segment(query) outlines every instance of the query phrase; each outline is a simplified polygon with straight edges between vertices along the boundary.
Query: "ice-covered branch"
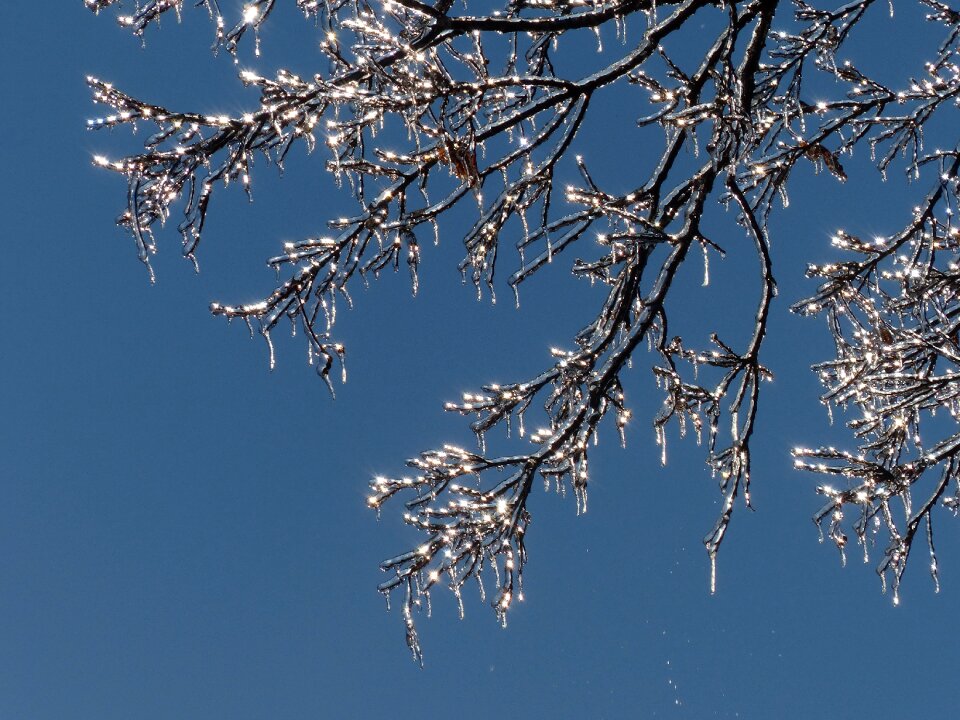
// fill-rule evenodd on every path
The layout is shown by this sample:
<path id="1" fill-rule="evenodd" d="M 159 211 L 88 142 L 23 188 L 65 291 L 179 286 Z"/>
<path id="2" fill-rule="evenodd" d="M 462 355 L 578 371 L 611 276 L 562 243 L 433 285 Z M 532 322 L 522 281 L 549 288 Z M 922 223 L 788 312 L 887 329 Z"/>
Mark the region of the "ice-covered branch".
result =
<path id="1" fill-rule="evenodd" d="M 247 112 L 227 116 L 177 110 L 138 99 L 91 77 L 94 100 L 110 108 L 90 128 L 154 125 L 141 153 L 94 163 L 126 177 L 128 204 L 118 222 L 132 234 L 143 263 L 158 249 L 154 231 L 177 210 L 184 255 L 195 262 L 214 192 L 232 183 L 251 193 L 262 163 L 282 166 L 291 153 L 325 152 L 327 167 L 357 208 L 327 222 L 329 232 L 286 244 L 267 264 L 281 275 L 273 290 L 254 303 L 213 303 L 215 315 L 242 319 L 268 339 L 285 317 L 306 338 L 310 358 L 326 382 L 346 351 L 332 335 L 338 303 L 348 302 L 356 280 L 405 266 L 415 293 L 429 244 L 455 233 L 465 249 L 458 268 L 480 296 L 498 289 L 498 266 L 517 253 L 506 283 L 515 292 L 567 254 L 573 274 L 602 290 L 593 319 L 531 379 L 482 386 L 446 408 L 467 417 L 480 442 L 475 451 L 448 444 L 410 460 L 410 476 L 375 478 L 368 503 L 379 511 L 398 495 L 406 500 L 405 520 L 419 536 L 412 549 L 384 562 L 383 594 L 401 593 L 409 648 L 422 658 L 413 615 L 443 585 L 461 602 L 465 583 L 493 576 L 492 604 L 501 621 L 522 592 L 525 545 L 538 478 L 556 489 L 572 488 L 579 510 L 586 510 L 589 449 L 609 424 L 624 442 L 631 417 L 623 382 L 629 365 L 646 360 L 665 399 L 651 423 L 664 461 L 670 424 L 705 441 L 705 461 L 719 481 L 722 511 L 704 541 L 713 566 L 739 496 L 750 505 L 751 448 L 762 436 L 757 421 L 763 383 L 772 373 L 761 361 L 775 291 L 773 242 L 767 223 L 798 167 L 811 164 L 825 183 L 853 182 L 850 157 L 858 148 L 871 156 L 883 178 L 898 169 L 920 184 L 919 203 L 902 228 L 869 240 L 841 230 L 833 242 L 846 258 L 808 269 L 822 286 L 794 310 L 825 317 L 837 357 L 816 365 L 827 406 L 847 412 L 857 450 L 797 450 L 797 467 L 845 479 L 845 489 L 819 488 L 829 501 L 816 522 L 829 521 L 829 536 L 843 550 L 845 506 L 861 508 L 853 530 L 866 551 L 875 531 L 890 536 L 879 571 L 898 588 L 917 529 L 925 528 L 935 577 L 932 528 L 935 506 L 960 507 L 958 411 L 958 231 L 954 224 L 960 163 L 956 137 L 926 150 L 924 128 L 948 134 L 960 94 L 960 13 L 937 0 L 920 0 L 946 40 L 925 52 L 926 63 L 897 79 L 881 78 L 846 53 L 863 18 L 888 6 L 865 0 L 820 9 L 807 2 L 675 0 L 512 0 L 500 6 L 420 0 L 296 1 L 318 29 L 322 67 L 307 78 L 282 69 L 271 78 L 243 69 L 239 80 L 258 95 Z M 757 294 L 756 312 L 743 317 L 744 333 L 681 338 L 685 318 L 715 311 L 688 303 L 674 280 L 702 252 L 706 286 L 709 260 L 745 237 Z M 618 92 L 638 139 L 616 150 L 628 165 L 619 179 L 598 175 L 589 154 L 611 148 L 582 143 L 582 133 L 615 120 L 600 100 Z M 240 57 L 243 39 L 271 17 L 276 0 L 252 0 L 227 19 L 213 0 L 203 0 L 216 28 L 216 45 Z M 139 36 L 170 11 L 180 17 L 182 1 L 145 0 L 119 21 Z M 520 448 L 489 454 L 483 439 L 502 428 Z M 84 0 L 93 11 L 107 10 L 112 0 Z M 458 209 L 474 215 L 457 230 Z"/>

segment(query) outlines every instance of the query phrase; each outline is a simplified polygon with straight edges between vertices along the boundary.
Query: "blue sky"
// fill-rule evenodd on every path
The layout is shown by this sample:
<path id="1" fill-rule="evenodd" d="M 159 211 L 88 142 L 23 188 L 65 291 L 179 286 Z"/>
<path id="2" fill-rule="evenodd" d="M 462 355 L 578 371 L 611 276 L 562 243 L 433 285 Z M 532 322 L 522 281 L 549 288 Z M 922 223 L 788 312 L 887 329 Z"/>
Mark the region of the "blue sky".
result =
<path id="1" fill-rule="evenodd" d="M 436 716 L 758 718 L 949 716 L 960 650 L 947 624 L 960 595 L 960 544 L 950 519 L 940 521 L 941 593 L 935 595 L 919 561 L 909 570 L 899 609 L 853 552 L 845 570 L 831 547 L 819 544 L 810 517 L 820 506 L 813 479 L 790 469 L 789 447 L 847 440 L 842 428 L 829 428 L 808 365 L 830 353 L 821 324 L 787 315 L 787 306 L 812 288 L 802 277 L 805 262 L 829 257 L 828 234 L 838 225 L 880 230 L 897 222 L 911 202 L 897 187 L 845 184 L 808 173 L 777 222 L 776 269 L 781 289 L 765 358 L 777 375 L 764 402 L 755 453 L 754 514 L 740 508 L 720 557 L 718 594 L 709 595 L 709 568 L 700 540 L 715 519 L 719 497 L 694 444 L 671 436 L 668 467 L 662 469 L 647 418 L 658 400 L 650 372 L 638 358 L 628 389 L 638 412 L 622 451 L 612 430 L 592 457 L 590 512 L 576 518 L 572 499 L 541 493 L 533 501 L 525 598 L 503 631 L 477 597 L 468 595 L 464 622 L 449 597 L 436 597 L 433 617 L 419 622 L 427 663 L 422 670 L 409 660 L 398 612 L 387 613 L 376 589 L 379 560 L 407 547 L 410 539 L 388 506 L 379 524 L 363 503 L 371 475 L 400 471 L 403 459 L 445 441 L 469 442 L 462 420 L 442 414 L 442 403 L 487 381 L 520 380 L 546 363 L 549 344 L 565 344 L 600 297 L 568 280 L 562 263 L 527 292 L 517 313 L 505 287 L 494 307 L 460 283 L 456 234 L 425 250 L 420 295 L 411 299 L 407 276 L 390 274 L 355 295 L 356 309 L 341 316 L 338 333 L 348 347 L 350 379 L 334 402 L 306 364 L 302 342 L 278 342 L 278 368 L 268 371 L 265 345 L 206 313 L 210 300 L 246 301 L 273 287 L 263 261 L 285 241 L 316 233 L 348 203 L 322 174 L 320 158 L 292 157 L 284 179 L 261 167 L 250 206 L 237 192 L 219 193 L 200 254 L 201 274 L 180 258 L 175 231 L 163 233 L 152 287 L 129 239 L 112 224 L 124 200 L 123 180 L 91 167 L 91 155 L 133 149 L 127 132 L 89 133 L 84 121 L 95 114 L 83 77 L 94 73 L 132 93 L 184 108 L 233 113 L 255 101 L 240 89 L 229 57 L 210 55 L 211 27 L 198 10 L 150 35 L 145 50 L 107 17 L 95 18 L 76 0 L 62 4 L 12 3 L 0 28 L 0 64 L 3 70 L 0 297 L 5 322 L 0 374 L 0 719 L 409 717 Z M 694 319 L 705 301 L 721 311 L 752 307 L 753 269 L 737 265 L 735 250 L 725 266 L 713 263 L 714 289 L 699 291 L 699 267 L 691 266 L 685 307 Z M 309 25 L 281 21 L 264 31 L 265 70 L 294 39 L 305 44 L 299 61 L 309 66 Z M 586 133 L 584 153 L 614 174 L 621 165 L 616 144 Z"/>

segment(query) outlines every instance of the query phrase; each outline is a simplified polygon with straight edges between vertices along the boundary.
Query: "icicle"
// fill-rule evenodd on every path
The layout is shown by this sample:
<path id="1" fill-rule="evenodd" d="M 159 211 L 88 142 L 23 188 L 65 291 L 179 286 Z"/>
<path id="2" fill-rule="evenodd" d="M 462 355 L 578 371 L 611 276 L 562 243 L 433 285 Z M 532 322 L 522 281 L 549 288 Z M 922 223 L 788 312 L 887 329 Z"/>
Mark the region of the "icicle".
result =
<path id="1" fill-rule="evenodd" d="M 930 558 L 930 571 L 933 582 L 934 582 L 935 592 L 940 593 L 940 587 L 938 571 L 938 566 L 933 539 L 932 519 L 929 511 L 926 516 L 926 524 L 927 540 Z"/>
<path id="2" fill-rule="evenodd" d="M 335 389 L 331 380 L 330 381 L 329 373 L 325 372 L 320 372 L 319 369 L 320 366 L 318 366 L 318 371 L 328 390 L 332 398 L 336 397 Z"/>
<path id="3" fill-rule="evenodd" d="M 459 584 L 455 584 L 453 588 L 453 592 L 457 602 L 458 608 L 458 612 L 460 620 L 463 620 L 465 617 L 465 610 L 462 596 L 461 587 Z M 453 574 L 453 570 L 451 567 L 451 577 Z"/>
<path id="4" fill-rule="evenodd" d="M 702 248 L 704 263 L 704 272 L 702 286 L 704 287 L 708 287 L 710 282 L 709 269 L 709 257 L 708 248 L 706 243 L 702 243 Z"/>
<path id="5" fill-rule="evenodd" d="M 478 562 L 478 568 L 475 574 L 475 576 L 478 586 L 478 590 L 481 602 L 486 602 L 486 591 L 482 576 L 483 565 L 482 558 Z"/>
<path id="6" fill-rule="evenodd" d="M 417 296 L 419 288 L 419 281 L 418 272 L 416 268 L 416 264 L 411 262 L 410 266 L 411 286 L 412 294 L 415 298 Z"/>
<path id="7" fill-rule="evenodd" d="M 586 482 L 582 482 L 577 486 L 575 486 L 576 506 L 576 515 L 586 514 L 588 509 L 588 499 Z"/>
<path id="8" fill-rule="evenodd" d="M 262 333 L 267 343 L 269 351 L 269 367 L 271 371 L 275 368 L 275 351 L 274 346 L 271 335 L 269 331 L 266 331 Z"/>

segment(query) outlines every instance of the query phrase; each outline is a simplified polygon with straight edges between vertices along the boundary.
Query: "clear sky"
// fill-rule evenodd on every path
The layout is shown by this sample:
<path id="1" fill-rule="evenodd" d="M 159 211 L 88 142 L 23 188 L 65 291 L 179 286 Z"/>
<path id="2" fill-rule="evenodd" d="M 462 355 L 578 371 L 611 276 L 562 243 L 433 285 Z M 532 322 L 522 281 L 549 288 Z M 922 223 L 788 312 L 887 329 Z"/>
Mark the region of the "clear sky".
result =
<path id="1" fill-rule="evenodd" d="M 185 109 L 237 112 L 256 101 L 239 88 L 229 56 L 210 55 L 211 27 L 200 10 L 149 34 L 146 50 L 106 16 L 95 19 L 78 1 L 7 3 L 0 32 L 2 170 L 0 174 L 0 303 L 4 318 L 0 375 L 0 720 L 106 720 L 421 717 L 683 718 L 948 717 L 955 713 L 955 674 L 960 654 L 949 620 L 960 598 L 960 545 L 954 523 L 942 517 L 939 539 L 943 591 L 935 595 L 919 558 L 909 570 L 898 609 L 854 551 L 845 570 L 832 547 L 819 544 L 811 516 L 820 506 L 814 479 L 791 470 L 789 447 L 847 440 L 842 428 L 829 429 L 808 365 L 831 352 L 821 323 L 788 316 L 787 306 L 813 288 L 802 278 L 804 262 L 829 257 L 828 234 L 838 225 L 880 230 L 900 221 L 909 202 L 898 187 L 857 196 L 856 176 L 844 186 L 810 172 L 777 223 L 776 270 L 781 288 L 765 359 L 777 376 L 766 397 L 755 452 L 754 514 L 739 508 L 720 558 L 718 593 L 710 596 L 708 562 L 700 540 L 715 519 L 719 496 L 694 443 L 671 436 L 668 467 L 662 469 L 647 418 L 658 401 L 650 372 L 639 357 L 628 388 L 637 411 L 622 451 L 612 430 L 593 456 L 589 514 L 576 518 L 573 500 L 539 492 L 534 499 L 525 595 L 505 631 L 471 591 L 462 623 L 449 596 L 436 597 L 433 618 L 420 621 L 426 668 L 411 663 L 398 612 L 387 613 L 376 589 L 379 560 L 407 548 L 411 539 L 388 506 L 380 522 L 363 504 L 371 475 L 401 471 L 403 459 L 445 441 L 470 442 L 461 419 L 442 415 L 442 403 L 487 381 L 521 380 L 546 363 L 548 344 L 566 344 L 600 296 L 565 279 L 569 259 L 538 280 L 516 312 L 505 288 L 494 307 L 460 284 L 456 234 L 424 249 L 420 296 L 413 300 L 403 272 L 356 293 L 356 310 L 340 316 L 339 336 L 348 346 L 350 379 L 334 401 L 308 368 L 301 340 L 278 342 L 278 366 L 271 374 L 263 342 L 207 314 L 209 301 L 246 301 L 272 289 L 273 275 L 262 264 L 284 241 L 322 232 L 325 220 L 351 207 L 323 175 L 320 158 L 294 153 L 284 179 L 260 166 L 251 207 L 238 192 L 219 193 L 200 254 L 200 276 L 180 256 L 175 230 L 162 232 L 155 287 L 113 219 L 124 203 L 123 179 L 90 166 L 93 153 L 115 155 L 134 148 L 125 130 L 90 134 L 84 120 L 95 115 L 83 77 L 93 73 L 136 95 Z M 736 265 L 734 251 L 706 295 L 691 270 L 688 312 L 753 307 L 755 272 Z M 310 67 L 310 26 L 279 20 L 264 31 L 264 70 L 286 56 Z M 622 172 L 624 145 L 585 134 L 583 152 L 613 173 Z"/>

